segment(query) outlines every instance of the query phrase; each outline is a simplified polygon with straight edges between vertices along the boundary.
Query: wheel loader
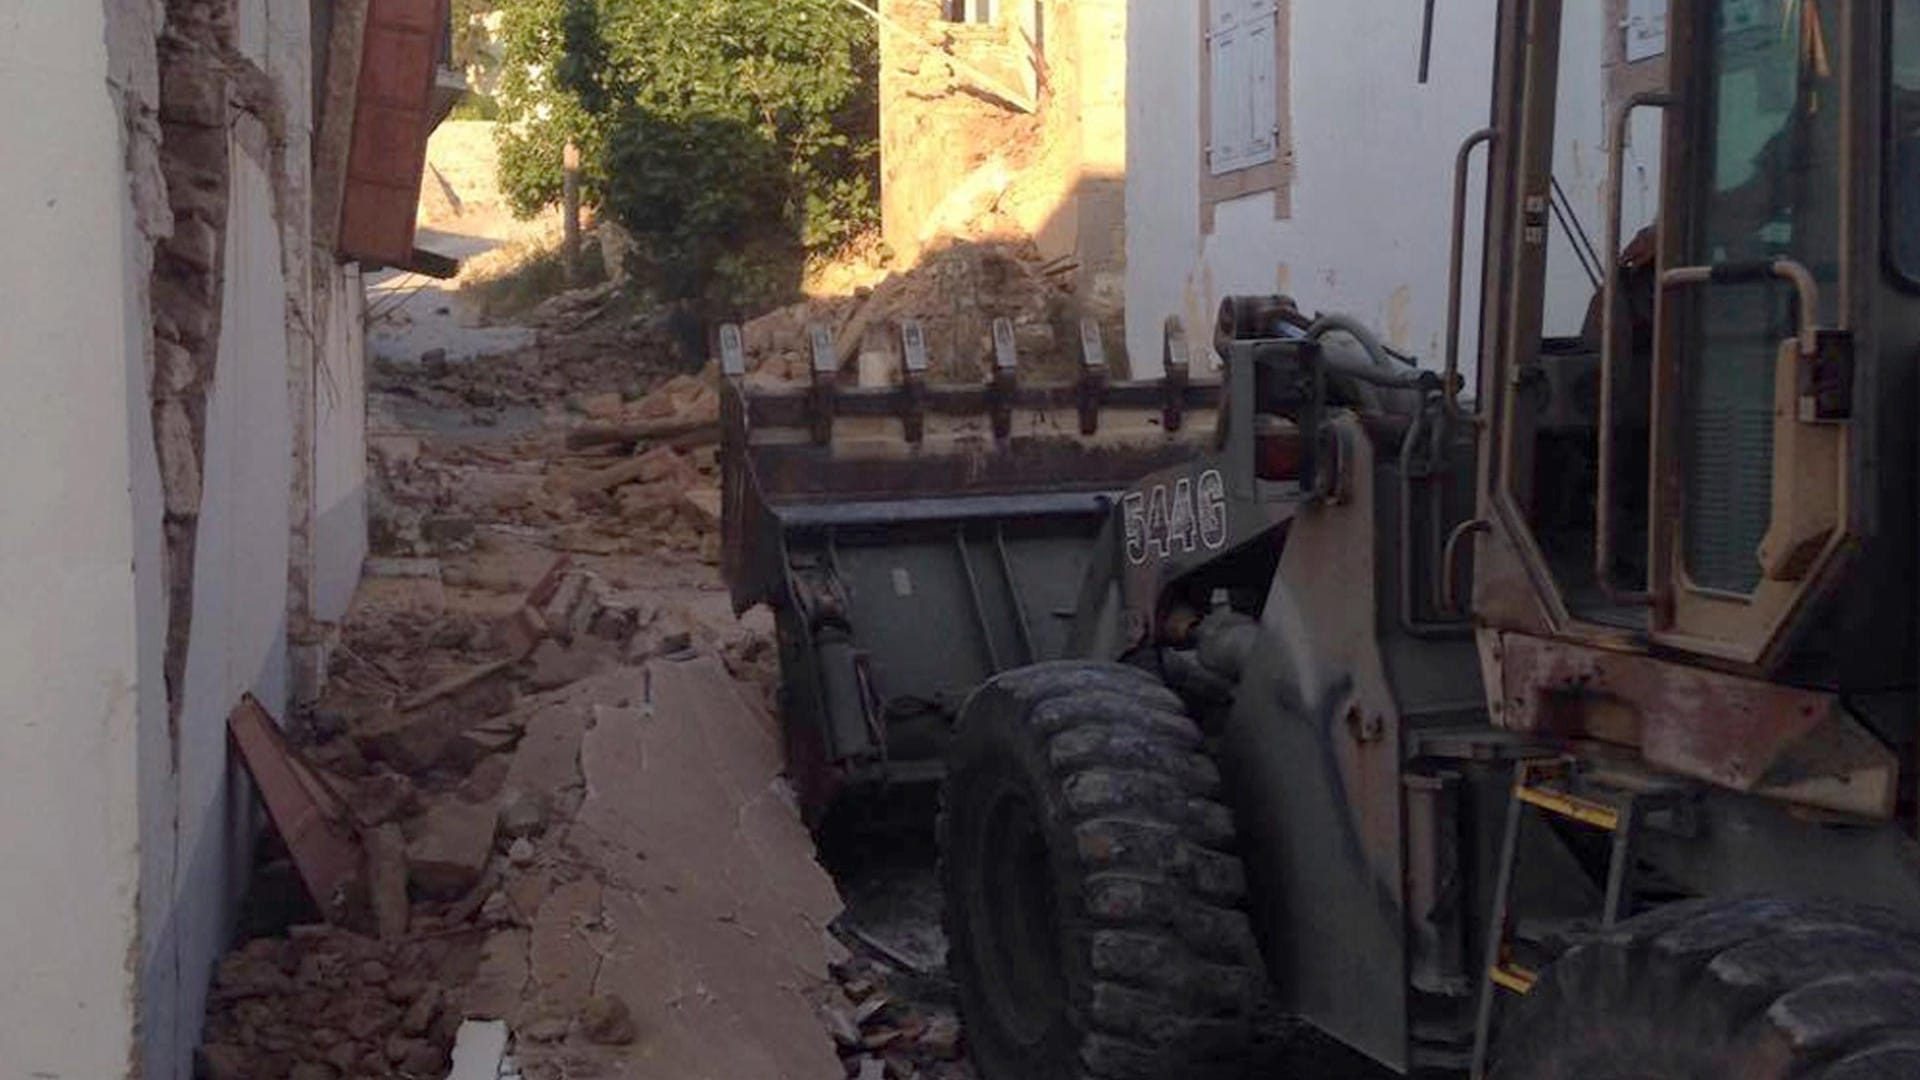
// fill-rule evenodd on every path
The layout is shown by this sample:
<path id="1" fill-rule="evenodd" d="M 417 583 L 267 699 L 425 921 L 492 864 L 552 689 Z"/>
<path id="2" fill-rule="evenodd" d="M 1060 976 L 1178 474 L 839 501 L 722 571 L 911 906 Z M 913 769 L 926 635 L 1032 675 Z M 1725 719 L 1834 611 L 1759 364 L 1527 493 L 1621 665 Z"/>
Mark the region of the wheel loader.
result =
<path id="1" fill-rule="evenodd" d="M 1113 380 L 1090 327 L 1077 380 L 1029 379 L 1002 325 L 980 383 L 933 384 L 918 326 L 899 327 L 899 371 L 880 385 L 846 385 L 824 331 L 812 385 L 771 392 L 750 387 L 736 331 L 725 331 L 725 568 L 737 605 L 771 604 L 779 629 L 790 772 L 813 821 L 878 789 L 935 785 L 949 955 L 975 1063 L 988 1080 L 1234 1075 L 1255 1013 L 1294 1015 L 1391 1069 L 1507 1078 L 1920 1078 L 1920 528 L 1920 3 L 1915 0 L 1671 0 L 1666 79 L 1615 104 L 1602 282 L 1581 336 L 1545 333 L 1546 264 L 1557 217 L 1553 162 L 1564 0 L 1501 0 L 1489 124 L 1465 138 L 1455 169 L 1450 331 L 1442 358 L 1426 367 L 1381 345 L 1363 324 L 1279 297 L 1228 299 L 1204 342 L 1169 320 L 1162 380 Z M 1642 114 L 1659 118 L 1658 209 L 1634 260 L 1623 260 L 1622 147 Z M 1476 385 L 1459 376 L 1471 160 L 1487 159 Z"/>

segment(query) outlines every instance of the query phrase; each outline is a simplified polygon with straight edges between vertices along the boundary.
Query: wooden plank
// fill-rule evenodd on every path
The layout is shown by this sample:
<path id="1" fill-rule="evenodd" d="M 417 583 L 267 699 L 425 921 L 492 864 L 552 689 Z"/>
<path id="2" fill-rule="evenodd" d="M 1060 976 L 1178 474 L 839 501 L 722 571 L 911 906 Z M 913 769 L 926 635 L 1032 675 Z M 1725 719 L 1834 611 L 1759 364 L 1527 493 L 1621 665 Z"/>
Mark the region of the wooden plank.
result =
<path id="1" fill-rule="evenodd" d="M 319 776 L 287 743 L 274 720 L 257 700 L 247 694 L 228 717 L 231 742 L 255 784 L 276 830 L 285 842 L 302 879 L 323 915 L 335 923 L 347 922 L 364 903 L 363 856 L 346 807 Z"/>

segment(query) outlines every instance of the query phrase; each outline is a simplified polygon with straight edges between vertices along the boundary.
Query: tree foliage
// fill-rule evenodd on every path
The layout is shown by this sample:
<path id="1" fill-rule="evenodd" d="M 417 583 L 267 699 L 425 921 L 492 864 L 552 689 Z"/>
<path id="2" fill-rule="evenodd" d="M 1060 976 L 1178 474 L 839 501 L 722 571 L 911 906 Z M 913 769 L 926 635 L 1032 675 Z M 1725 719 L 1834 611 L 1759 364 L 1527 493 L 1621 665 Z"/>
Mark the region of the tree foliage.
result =
<path id="1" fill-rule="evenodd" d="M 502 184 L 518 211 L 529 214 L 559 199 L 563 145 L 571 139 L 582 149 L 584 193 L 634 233 L 643 269 L 673 299 L 767 290 L 766 267 L 837 246 L 872 224 L 876 215 L 877 159 L 876 46 L 871 23 L 839 0 L 509 0 L 502 6 L 507 65 L 500 84 Z"/>

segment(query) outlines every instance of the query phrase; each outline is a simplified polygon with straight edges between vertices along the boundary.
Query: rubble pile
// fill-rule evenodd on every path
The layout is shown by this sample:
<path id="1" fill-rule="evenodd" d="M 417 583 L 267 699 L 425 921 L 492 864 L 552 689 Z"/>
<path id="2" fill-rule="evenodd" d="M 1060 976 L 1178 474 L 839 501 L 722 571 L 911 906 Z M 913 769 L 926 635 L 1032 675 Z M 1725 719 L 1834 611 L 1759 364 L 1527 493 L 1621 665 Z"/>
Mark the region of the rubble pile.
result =
<path id="1" fill-rule="evenodd" d="M 955 1011 L 890 989 L 891 968 L 860 956 L 832 966 L 837 988 L 836 998 L 823 1011 L 848 1077 L 893 1080 L 972 1080 L 975 1074 L 965 1058 L 961 1023 Z"/>
<path id="2" fill-rule="evenodd" d="M 640 393 L 584 388 L 552 424 L 514 438 L 439 438 L 429 431 L 386 432 L 370 441 L 380 553 L 368 560 L 352 614 L 340 629 L 323 694 L 288 724 L 295 754 L 347 809 L 365 860 L 355 919 L 328 927 L 309 902 L 289 926 L 269 920 L 224 960 L 213 993 L 200 1067 L 207 1077 L 441 1077 L 461 1021 L 496 1018 L 511 1025 L 516 1060 L 527 1078 L 593 1075 L 595 1054 L 612 1054 L 641 1036 L 640 1022 L 617 989 L 595 988 L 596 958 L 582 943 L 611 940 L 600 902 L 609 855 L 583 848 L 577 820 L 588 797 L 581 745 L 599 725 L 637 723 L 650 660 L 705 658 L 750 701 L 771 702 L 775 680 L 771 619 L 763 611 L 736 621 L 708 562 L 717 558 L 717 389 L 712 375 L 657 378 Z M 260 879 L 294 877 L 283 861 L 261 866 Z"/>
<path id="3" fill-rule="evenodd" d="M 460 977 L 461 949 L 452 940 L 430 939 L 391 944 L 321 924 L 296 925 L 285 938 L 256 938 L 222 959 L 214 978 L 206 1037 L 200 1051 L 199 1073 L 207 1080 L 258 1080 L 267 1076 L 292 1080 L 444 1076 L 459 1018 L 449 1006 L 444 980 Z"/>
<path id="4" fill-rule="evenodd" d="M 965 383 L 985 378 L 991 369 L 993 320 L 1004 317 L 1012 321 L 1023 371 L 1070 378 L 1079 360 L 1077 328 L 1081 305 L 1071 293 L 1073 264 L 1041 261 L 1029 243 L 970 242 L 953 244 L 926 253 L 918 263 L 853 296 L 810 301 L 783 308 L 746 323 L 742 341 L 755 379 L 771 382 L 803 382 L 810 374 L 808 324 L 821 323 L 834 332 L 843 370 L 849 368 L 862 350 L 898 351 L 894 328 L 901 319 L 918 319 L 925 334 L 935 378 Z M 1118 320 L 1104 328 L 1110 343 L 1118 344 L 1122 333 Z M 888 366 L 897 380 L 898 363 Z"/>
<path id="5" fill-rule="evenodd" d="M 660 320 L 643 316 L 625 322 L 601 319 L 598 306 L 574 311 L 562 306 L 549 310 L 557 331 L 566 331 L 565 321 L 585 319 L 593 325 L 565 332 L 539 332 L 533 346 L 496 355 L 454 360 L 442 348 L 429 349 L 413 361 L 377 360 L 368 374 L 371 391 L 445 410 L 464 410 L 472 422 L 485 427 L 499 423 L 502 410 L 515 406 L 542 408 L 583 394 L 616 393 L 636 398 L 663 376 L 685 365 L 677 359 L 676 344 Z M 573 303 L 579 294 L 567 293 L 553 300 Z"/>
<path id="6" fill-rule="evenodd" d="M 601 1046 L 623 1042 L 618 1002 L 566 998 L 535 1016 L 521 1002 L 522 981 L 505 975 L 529 963 L 501 956 L 516 945 L 523 955 L 548 895 L 592 878 L 564 837 L 586 793 L 576 757 L 598 694 L 579 685 L 653 658 L 708 649 L 749 663 L 772 652 L 762 633 L 745 627 L 723 637 L 669 606 L 624 596 L 595 572 L 571 568 L 563 556 L 517 608 L 487 622 L 425 607 L 382 612 L 347 633 L 326 693 L 300 724 L 303 757 L 350 808 L 366 853 L 364 923 L 347 928 L 308 924 L 246 942 L 223 961 L 216 981 L 201 1064 L 209 1078 L 440 1076 L 459 1021 L 479 1016 L 527 1023 L 522 1039 L 560 1044 L 572 1033 Z M 528 1062 L 529 1077 L 562 1075 L 539 1068 L 537 1053 Z"/>
<path id="7" fill-rule="evenodd" d="M 479 1022 L 523 1080 L 618 1075 L 642 1059 L 660 1075 L 832 1075 L 953 1080 L 970 1076 L 953 1011 L 890 986 L 884 969 L 850 955 L 826 931 L 841 906 L 786 789 L 773 710 L 778 682 L 774 617 L 762 608 L 737 619 L 714 569 L 720 558 L 719 381 L 715 368 L 677 372 L 661 325 L 628 323 L 590 290 L 542 307 L 536 347 L 492 359 L 380 365 L 374 376 L 368 483 L 373 545 L 350 615 L 336 628 L 325 688 L 288 718 L 285 752 L 344 821 L 352 886 L 322 905 L 286 887 L 308 876 L 297 845 L 265 844 L 246 934 L 217 971 L 198 1066 L 201 1076 L 345 1080 L 351 1077 L 444 1077 Z M 1014 318 L 1029 361 L 1056 336 L 1057 291 L 1029 257 L 972 252 L 823 308 L 857 341 L 889 319 L 917 315 L 943 340 L 986 339 L 992 317 Z M 765 319 L 748 332 L 757 354 L 803 346 L 807 313 L 788 311 L 797 328 L 776 347 Z M 736 1038 L 746 1006 L 761 1031 Z"/>
<path id="8" fill-rule="evenodd" d="M 382 435 L 372 439 L 371 467 L 379 475 L 370 506 L 374 550 L 385 555 L 416 556 L 448 551 L 465 552 L 486 541 L 479 524 L 555 530 L 554 545 L 564 550 L 594 554 L 679 552 L 717 564 L 719 556 L 719 400 L 716 375 L 709 370 L 670 378 L 647 394 L 630 396 L 613 390 L 583 391 L 569 396 L 570 414 L 506 444 L 438 443 L 414 436 Z M 448 584 L 489 586 L 497 583 L 463 577 Z"/>

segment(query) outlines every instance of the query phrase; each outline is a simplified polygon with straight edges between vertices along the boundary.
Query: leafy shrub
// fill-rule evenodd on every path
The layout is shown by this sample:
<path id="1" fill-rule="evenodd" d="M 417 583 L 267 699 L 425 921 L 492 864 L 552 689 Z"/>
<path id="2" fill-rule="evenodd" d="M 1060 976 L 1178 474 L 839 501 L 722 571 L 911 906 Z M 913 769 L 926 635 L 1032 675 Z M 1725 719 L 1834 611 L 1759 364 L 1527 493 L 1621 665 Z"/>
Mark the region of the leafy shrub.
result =
<path id="1" fill-rule="evenodd" d="M 877 218 L 877 58 L 873 26 L 840 0 L 507 0 L 502 9 L 506 59 L 500 85 L 502 185 L 517 212 L 530 216 L 560 198 L 562 149 L 570 139 L 582 149 L 583 198 L 601 206 L 634 235 L 638 248 L 637 274 L 670 300 L 769 300 L 794 287 L 805 255 L 832 250 L 870 228 Z"/>

